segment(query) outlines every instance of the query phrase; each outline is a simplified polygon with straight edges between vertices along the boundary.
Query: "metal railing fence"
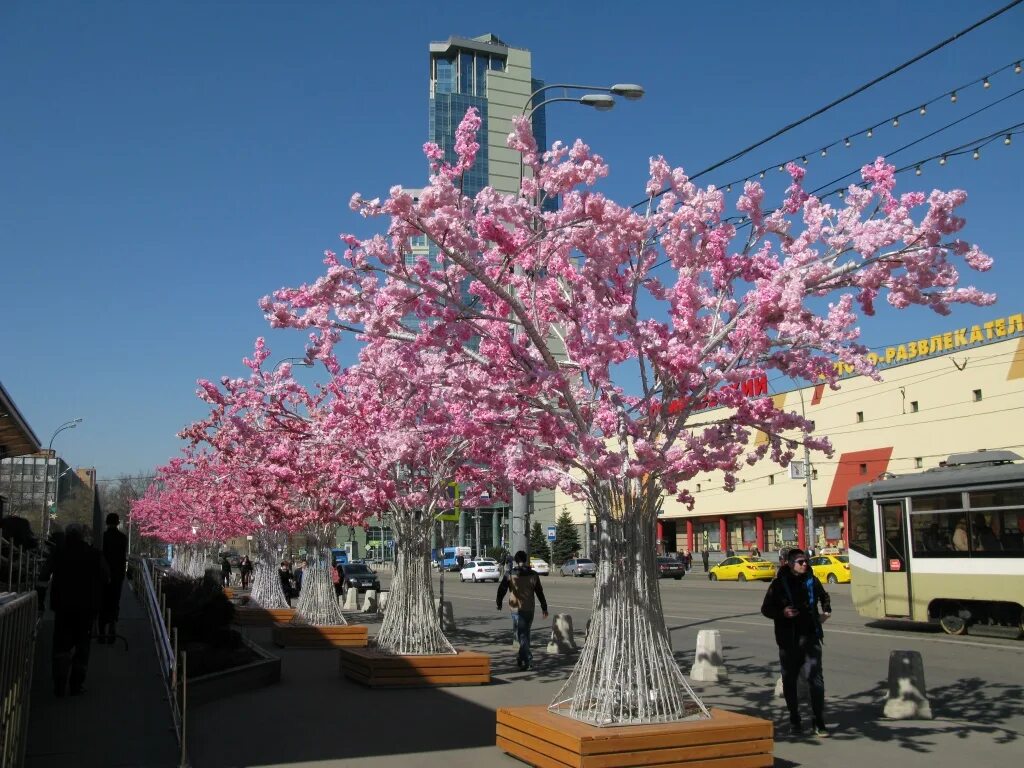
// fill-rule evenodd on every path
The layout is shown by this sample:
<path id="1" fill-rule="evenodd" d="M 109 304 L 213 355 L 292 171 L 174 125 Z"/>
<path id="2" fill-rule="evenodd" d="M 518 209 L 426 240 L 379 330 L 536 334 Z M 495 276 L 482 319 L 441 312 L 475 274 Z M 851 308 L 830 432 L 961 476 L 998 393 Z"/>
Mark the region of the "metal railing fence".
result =
<path id="1" fill-rule="evenodd" d="M 188 768 L 189 764 L 187 745 L 187 658 L 184 650 L 179 653 L 177 628 L 173 627 L 171 613 L 162 590 L 162 573 L 154 567 L 153 561 L 147 558 L 133 558 L 129 566 L 130 579 L 134 592 L 145 608 L 153 638 L 156 655 L 171 714 L 172 722 L 179 745 L 179 768 Z"/>
<path id="2" fill-rule="evenodd" d="M 33 581 L 31 590 L 18 595 L 11 593 L 0 595 L 0 690 L 0 768 L 21 768 L 24 762 L 29 718 L 34 653 L 38 622 L 37 599 Z"/>

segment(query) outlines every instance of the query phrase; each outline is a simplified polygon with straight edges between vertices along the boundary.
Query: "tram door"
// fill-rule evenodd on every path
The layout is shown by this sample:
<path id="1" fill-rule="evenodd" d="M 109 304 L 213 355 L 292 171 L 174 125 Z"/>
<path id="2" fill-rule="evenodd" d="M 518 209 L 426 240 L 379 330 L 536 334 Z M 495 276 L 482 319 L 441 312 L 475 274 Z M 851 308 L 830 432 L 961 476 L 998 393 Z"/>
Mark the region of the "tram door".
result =
<path id="1" fill-rule="evenodd" d="M 910 581 L 905 505 L 903 501 L 878 501 L 879 527 L 882 537 L 882 581 L 885 616 L 902 617 L 911 616 Z"/>

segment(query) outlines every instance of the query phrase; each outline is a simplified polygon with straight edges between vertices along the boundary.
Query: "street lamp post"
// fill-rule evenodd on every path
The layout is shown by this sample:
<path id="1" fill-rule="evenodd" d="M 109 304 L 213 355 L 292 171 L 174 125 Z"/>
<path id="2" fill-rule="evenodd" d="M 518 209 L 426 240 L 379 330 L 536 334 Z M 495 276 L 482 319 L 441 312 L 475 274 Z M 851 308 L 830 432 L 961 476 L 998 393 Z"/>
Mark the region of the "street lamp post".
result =
<path id="1" fill-rule="evenodd" d="M 44 473 L 44 480 L 40 526 L 40 532 L 47 538 L 49 534 L 49 526 L 47 512 L 47 500 L 49 489 L 49 466 L 51 458 L 53 452 L 52 447 L 54 440 L 59 433 L 67 429 L 72 429 L 82 422 L 82 418 L 78 418 L 62 423 L 54 432 L 50 439 L 45 460 Z M 54 474 L 56 475 L 59 468 L 59 462 L 57 462 Z M 54 481 L 59 483 L 59 477 Z"/>
<path id="2" fill-rule="evenodd" d="M 304 367 L 313 367 L 313 362 L 301 357 L 287 357 L 278 361 L 272 368 L 272 372 L 276 372 L 277 368 L 283 364 L 288 362 Z"/>
<path id="3" fill-rule="evenodd" d="M 520 112 L 520 116 L 531 117 L 534 112 L 552 103 L 571 102 L 603 111 L 611 110 L 615 105 L 615 96 L 620 96 L 628 100 L 639 100 L 646 93 L 642 86 L 635 84 L 615 84 L 607 87 L 576 84 L 550 84 L 537 89 L 529 96 Z M 532 503 L 532 493 L 521 494 L 513 489 L 511 504 L 511 515 L 509 537 L 510 551 L 528 551 L 529 532 L 528 521 Z M 531 106 L 534 99 L 542 93 L 552 89 L 591 91 L 578 98 L 563 96 L 546 99 L 535 105 Z M 519 159 L 519 188 L 521 192 L 524 173 L 523 158 L 520 152 Z M 587 547 L 589 551 L 589 524 Z"/>

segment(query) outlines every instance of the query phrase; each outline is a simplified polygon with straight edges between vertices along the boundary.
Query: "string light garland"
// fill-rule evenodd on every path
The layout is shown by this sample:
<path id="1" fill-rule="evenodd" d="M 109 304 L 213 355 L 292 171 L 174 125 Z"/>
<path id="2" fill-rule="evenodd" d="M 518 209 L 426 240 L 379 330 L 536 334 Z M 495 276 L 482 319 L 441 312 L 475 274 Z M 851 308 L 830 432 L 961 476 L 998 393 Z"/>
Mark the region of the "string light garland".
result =
<path id="1" fill-rule="evenodd" d="M 900 127 L 900 119 L 916 112 L 919 116 L 928 116 L 927 107 L 940 102 L 948 97 L 953 104 L 958 103 L 958 93 L 973 86 L 980 84 L 986 89 L 990 88 L 992 77 L 1011 69 L 1016 75 L 1020 73 L 1020 60 L 1015 60 L 938 95 L 924 102 L 917 101 L 915 106 L 906 109 L 884 121 L 879 121 L 857 131 L 849 132 L 842 137 L 824 145 L 819 151 L 820 157 L 826 157 L 828 150 L 841 145 L 848 148 L 852 146 L 852 137 L 862 135 L 869 139 L 874 138 L 874 130 L 889 122 L 894 129 Z M 726 183 L 727 187 L 747 181 L 755 176 L 763 176 L 764 171 L 774 166 L 782 171 L 788 163 L 797 161 L 807 164 L 807 153 L 800 153 L 780 163 L 773 163 L 765 168 Z"/>
<path id="2" fill-rule="evenodd" d="M 957 32 L 895 67 L 814 111 L 792 122 L 768 136 L 689 176 L 692 181 L 740 158 L 786 133 L 862 93 L 879 83 L 889 78 L 958 40 L 1021 4 L 1024 0 L 1013 0 L 1009 3 Z M 646 206 L 652 198 L 658 198 L 670 189 L 665 188 L 644 199 L 633 204 L 631 208 L 640 208 Z M 1015 72 L 1020 72 L 1019 65 Z"/>

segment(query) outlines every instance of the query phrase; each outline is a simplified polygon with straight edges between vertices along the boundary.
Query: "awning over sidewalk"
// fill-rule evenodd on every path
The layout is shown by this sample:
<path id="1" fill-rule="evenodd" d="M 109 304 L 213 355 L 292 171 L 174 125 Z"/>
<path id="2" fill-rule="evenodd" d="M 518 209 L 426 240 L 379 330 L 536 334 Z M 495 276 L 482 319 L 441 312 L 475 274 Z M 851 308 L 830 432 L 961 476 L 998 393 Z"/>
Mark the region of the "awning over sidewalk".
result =
<path id="1" fill-rule="evenodd" d="M 16 407 L 8 392 L 0 385 L 0 458 L 25 455 L 39 452 L 41 448 L 40 441 Z"/>

